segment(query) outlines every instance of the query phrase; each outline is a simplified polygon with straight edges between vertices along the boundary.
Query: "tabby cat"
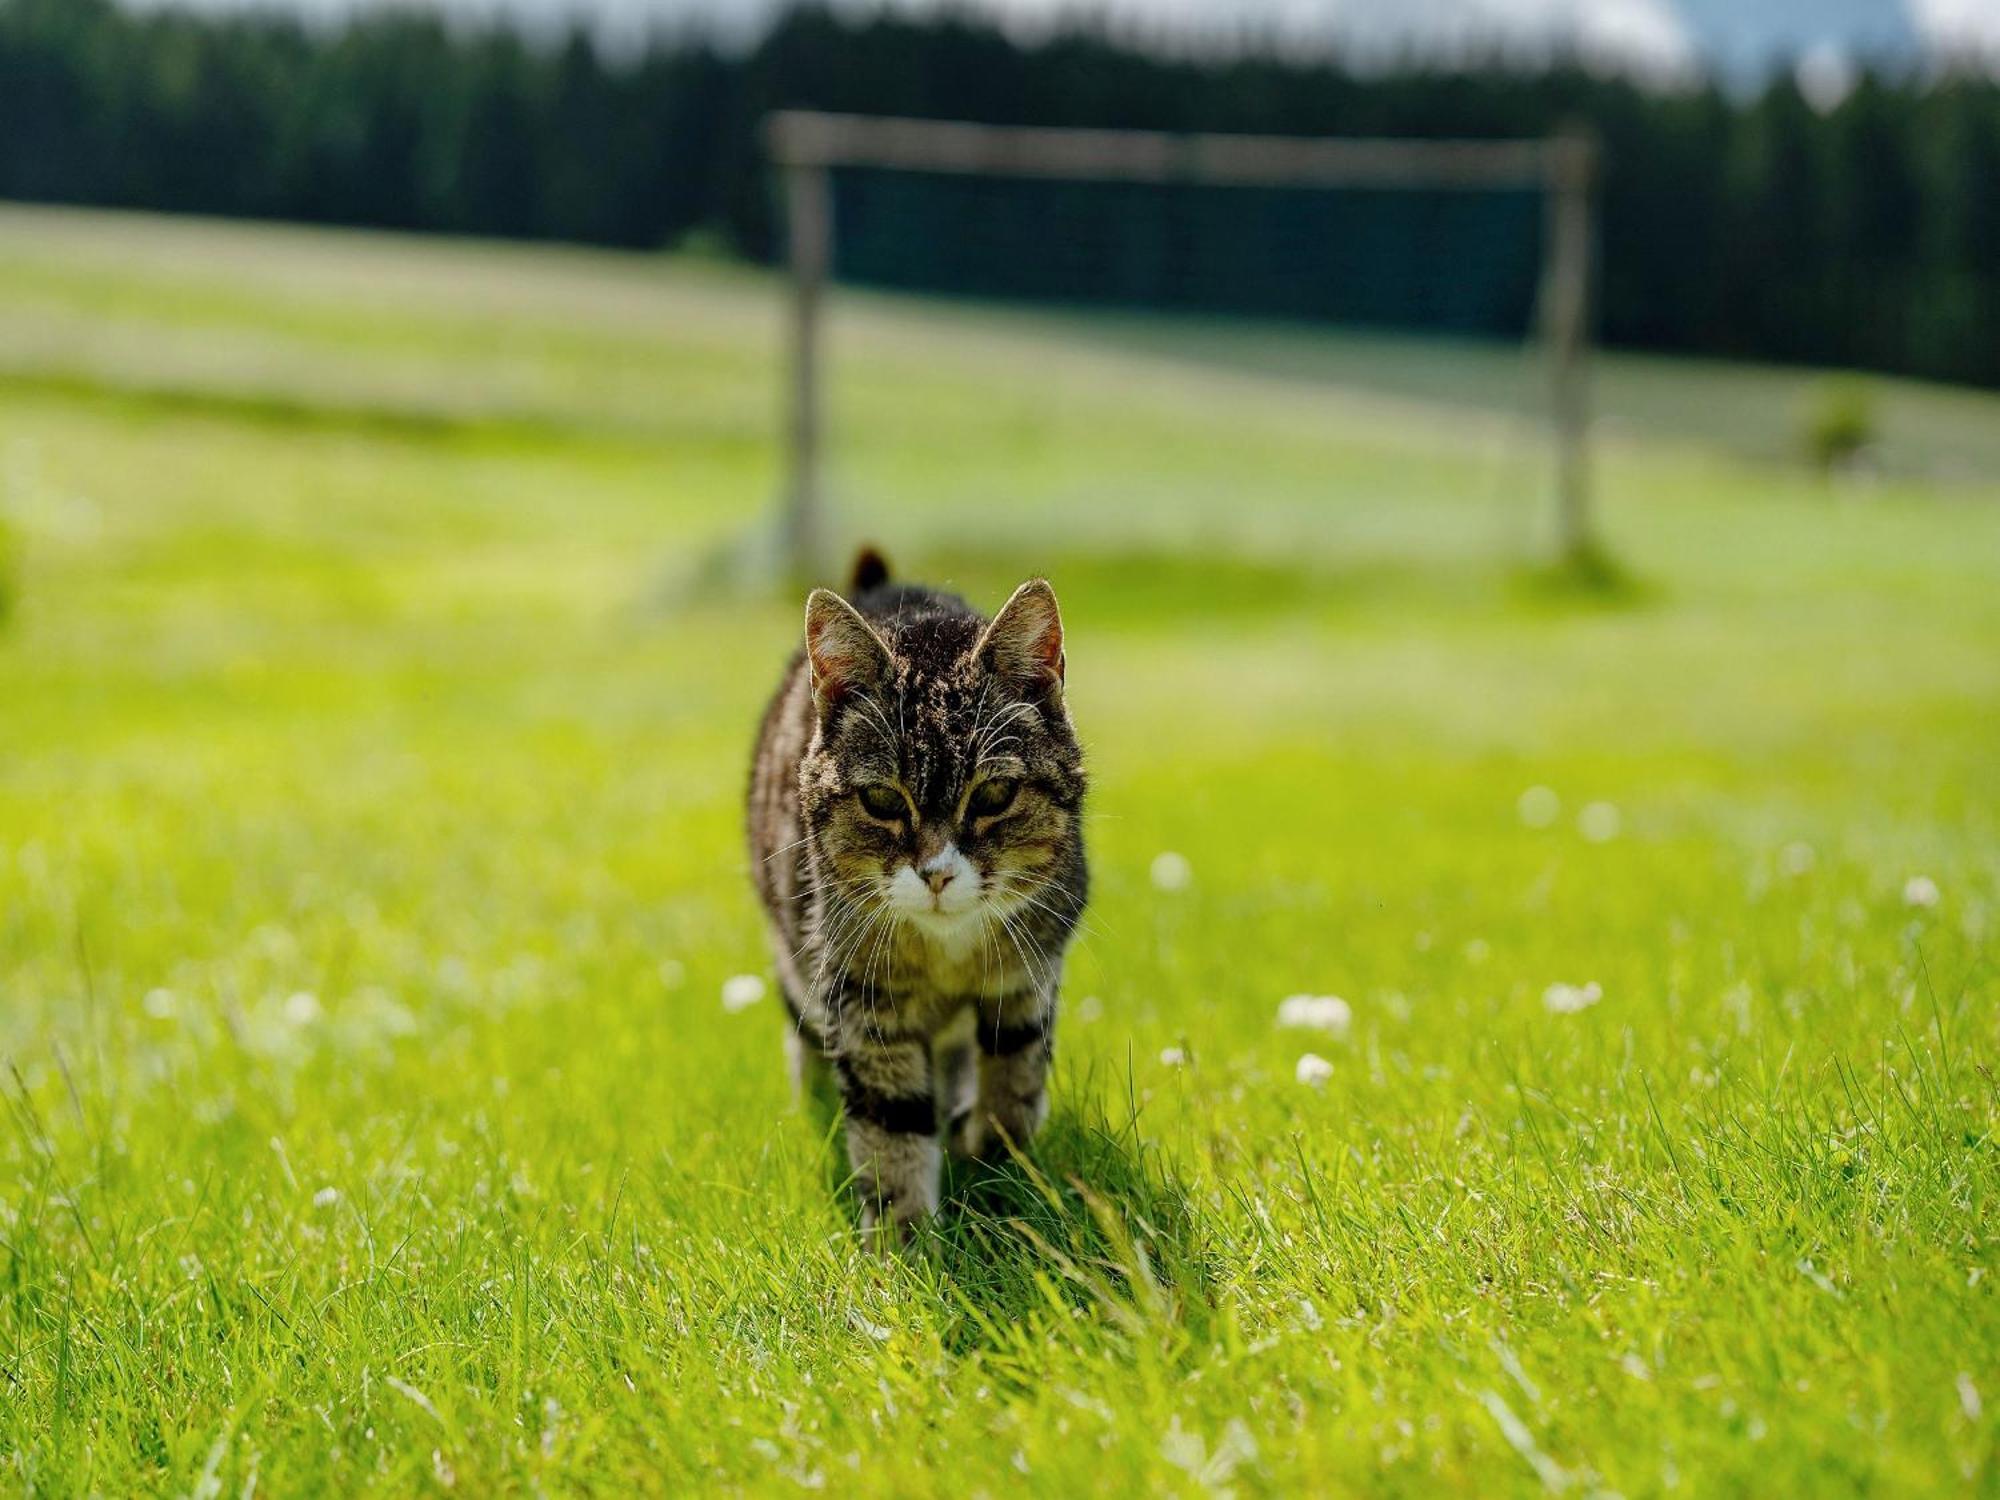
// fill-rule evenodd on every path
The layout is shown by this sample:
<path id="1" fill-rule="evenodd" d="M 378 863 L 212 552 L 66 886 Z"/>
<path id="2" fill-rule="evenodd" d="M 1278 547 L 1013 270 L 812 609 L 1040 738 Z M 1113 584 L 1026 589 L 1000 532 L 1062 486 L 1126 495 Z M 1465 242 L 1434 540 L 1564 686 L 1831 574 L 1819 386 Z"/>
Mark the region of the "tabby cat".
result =
<path id="1" fill-rule="evenodd" d="M 1041 579 L 1024 583 L 989 622 L 955 594 L 891 583 L 885 563 L 864 552 L 847 599 L 822 588 L 807 599 L 804 642 L 761 722 L 749 790 L 748 825 L 754 877 L 767 914 L 781 989 L 792 1019 L 786 1047 L 796 1088 L 830 1064 L 844 1102 L 848 1148 L 866 1226 L 896 1238 L 937 1209 L 942 1143 L 961 1156 L 990 1157 L 1026 1143 L 1042 1123 L 1063 954 L 1086 901 L 1087 877 L 1080 814 L 1086 784 L 1081 753 L 1065 704 L 1063 631 L 1054 591 Z"/>

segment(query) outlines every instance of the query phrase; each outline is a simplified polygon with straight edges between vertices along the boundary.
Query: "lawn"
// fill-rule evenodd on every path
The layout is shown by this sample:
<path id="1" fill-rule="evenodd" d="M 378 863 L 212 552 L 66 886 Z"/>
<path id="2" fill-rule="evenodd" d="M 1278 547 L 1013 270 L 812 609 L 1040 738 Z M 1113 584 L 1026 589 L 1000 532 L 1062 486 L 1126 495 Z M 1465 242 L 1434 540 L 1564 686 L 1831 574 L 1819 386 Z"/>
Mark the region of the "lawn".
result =
<path id="1" fill-rule="evenodd" d="M 845 296 L 836 319 L 836 478 L 844 529 L 990 606 L 1030 571 L 1052 577 L 1068 619 L 1072 703 L 1093 764 L 1093 909 L 1070 966 L 1050 1126 L 1023 1165 L 955 1176 L 935 1241 L 887 1264 L 857 1243 L 836 1124 L 787 1100 L 775 999 L 726 1010 L 725 980 L 769 973 L 738 826 L 753 719 L 799 629 L 799 600 L 729 597 L 694 583 L 773 497 L 781 287 L 738 267 L 575 252 L 9 209 L 0 213 L 0 499 L 19 597 L 0 658 L 0 1471 L 26 1494 L 1156 1493 L 1991 1494 L 2000 1483 L 1999 1145 L 2000 483 L 1974 461 L 2000 428 L 2000 397 L 1890 387 L 1887 478 L 1832 486 L 1782 461 L 1796 376 L 1611 360 L 1602 518 L 1630 586 L 1584 593 L 1528 568 L 1545 478 L 1520 355 Z M 1345 1033 L 1279 1028 L 1293 993 L 1343 996 Z"/>

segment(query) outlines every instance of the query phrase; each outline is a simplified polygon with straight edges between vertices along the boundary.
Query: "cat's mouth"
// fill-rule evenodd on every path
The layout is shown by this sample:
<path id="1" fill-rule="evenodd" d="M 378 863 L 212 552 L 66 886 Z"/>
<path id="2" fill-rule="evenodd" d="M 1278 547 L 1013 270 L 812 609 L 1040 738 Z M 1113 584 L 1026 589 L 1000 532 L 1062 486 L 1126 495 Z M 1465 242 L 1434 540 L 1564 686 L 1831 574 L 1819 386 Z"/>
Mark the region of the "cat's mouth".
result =
<path id="1" fill-rule="evenodd" d="M 931 892 L 905 897 L 892 891 L 891 905 L 901 917 L 926 925 L 944 927 L 956 926 L 976 916 L 983 903 L 979 892 L 975 889 L 963 894 L 949 892 L 935 893 Z"/>

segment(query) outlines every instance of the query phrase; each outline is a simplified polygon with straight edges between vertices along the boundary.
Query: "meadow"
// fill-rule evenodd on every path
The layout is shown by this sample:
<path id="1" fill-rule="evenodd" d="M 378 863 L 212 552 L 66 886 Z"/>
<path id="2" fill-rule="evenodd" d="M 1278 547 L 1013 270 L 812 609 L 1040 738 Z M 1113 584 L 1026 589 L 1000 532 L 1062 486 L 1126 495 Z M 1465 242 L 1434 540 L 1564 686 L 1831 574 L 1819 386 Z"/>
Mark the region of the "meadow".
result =
<path id="1" fill-rule="evenodd" d="M 1585 589 L 1533 565 L 1546 486 L 1531 364 L 1517 351 L 840 296 L 832 333 L 841 533 L 990 607 L 1030 572 L 1050 576 L 1066 608 L 1072 704 L 1091 758 L 1094 905 L 1068 971 L 1051 1123 L 1024 1163 L 954 1175 L 935 1238 L 887 1263 L 857 1242 L 836 1122 L 788 1100 L 775 997 L 724 1006 L 767 961 L 739 829 L 753 720 L 800 628 L 799 600 L 713 584 L 778 490 L 779 282 L 702 261 L 23 209 L 0 209 L 0 502 L 16 596 L 0 655 L 0 1472 L 20 1494 L 628 1494 L 1991 1494 L 2000 1480 L 1995 927 L 2000 900 L 2000 397 L 1882 382 L 1882 472 L 1830 483 L 1787 458 L 1802 374 L 1607 358 L 1598 480 L 1619 586 Z M 1340 996 L 1327 1030 L 1277 1024 L 1294 994 Z"/>

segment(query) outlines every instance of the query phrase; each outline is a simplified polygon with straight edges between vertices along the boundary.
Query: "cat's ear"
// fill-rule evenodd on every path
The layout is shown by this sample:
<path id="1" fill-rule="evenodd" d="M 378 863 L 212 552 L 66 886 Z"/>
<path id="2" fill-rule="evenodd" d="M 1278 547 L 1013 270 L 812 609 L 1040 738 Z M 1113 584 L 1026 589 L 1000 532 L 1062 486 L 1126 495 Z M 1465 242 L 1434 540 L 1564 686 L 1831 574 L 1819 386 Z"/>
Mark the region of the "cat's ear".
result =
<path id="1" fill-rule="evenodd" d="M 827 589 L 815 589 L 808 598 L 805 617 L 805 642 L 811 669 L 813 692 L 822 709 L 827 711 L 852 694 L 881 685 L 891 663 L 887 647 L 862 616 L 840 596 Z"/>
<path id="2" fill-rule="evenodd" d="M 1055 593 L 1044 579 L 1031 579 L 1020 586 L 989 624 L 975 648 L 976 659 L 1024 694 L 1059 699 L 1066 674 L 1062 625 Z"/>

